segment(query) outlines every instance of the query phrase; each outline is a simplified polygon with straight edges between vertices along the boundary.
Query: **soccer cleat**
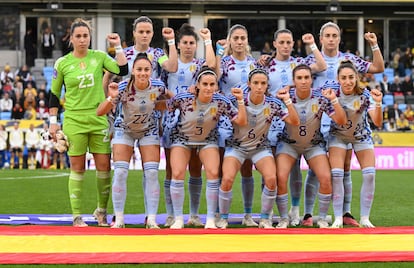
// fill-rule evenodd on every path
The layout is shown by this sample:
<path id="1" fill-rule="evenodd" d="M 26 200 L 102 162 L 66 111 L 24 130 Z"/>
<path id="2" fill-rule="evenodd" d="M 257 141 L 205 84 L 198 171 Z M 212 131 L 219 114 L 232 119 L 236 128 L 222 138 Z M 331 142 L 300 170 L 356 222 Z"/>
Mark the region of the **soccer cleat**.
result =
<path id="1" fill-rule="evenodd" d="M 156 220 L 147 220 L 146 225 L 146 229 L 160 229 L 160 228 L 156 222 L 154 221 Z"/>
<path id="2" fill-rule="evenodd" d="M 276 228 L 288 228 L 289 224 L 289 219 L 287 218 L 282 218 L 278 223 L 276 226 Z"/>
<path id="3" fill-rule="evenodd" d="M 343 222 L 342 217 L 337 217 L 333 223 L 332 222 L 331 228 L 343 228 Z"/>
<path id="4" fill-rule="evenodd" d="M 207 219 L 206 222 L 205 226 L 203 227 L 206 229 L 217 229 L 217 227 L 215 223 L 215 219 L 213 218 L 209 218 L 211 219 Z"/>
<path id="5" fill-rule="evenodd" d="M 361 227 L 366 228 L 375 228 L 375 227 L 370 221 L 368 217 L 364 216 L 365 217 L 361 217 L 360 224 Z"/>
<path id="6" fill-rule="evenodd" d="M 294 207 L 292 206 L 289 211 L 288 216 L 290 221 L 290 225 L 293 226 L 299 226 L 300 224 L 299 207 Z"/>
<path id="7" fill-rule="evenodd" d="M 174 217 L 172 216 L 168 216 L 166 219 L 166 221 L 164 225 L 164 227 L 169 227 L 173 225 L 174 223 Z"/>
<path id="8" fill-rule="evenodd" d="M 269 219 L 260 219 L 259 224 L 259 228 L 266 229 L 274 229 L 273 224 L 272 226 L 272 221 Z"/>
<path id="9" fill-rule="evenodd" d="M 243 219 L 242 221 L 242 225 L 244 225 L 248 227 L 258 227 L 258 225 L 253 219 L 251 215 L 252 214 L 245 214 Z"/>
<path id="10" fill-rule="evenodd" d="M 348 212 L 343 215 L 343 223 L 344 225 L 348 225 L 356 227 L 360 227 L 360 225 L 355 219 L 349 212 Z"/>
<path id="11" fill-rule="evenodd" d="M 216 227 L 222 229 L 226 229 L 228 225 L 228 220 L 223 218 L 220 218 L 220 220 L 216 222 Z"/>
<path id="12" fill-rule="evenodd" d="M 320 228 L 329 228 L 329 225 L 326 219 L 319 219 L 317 222 L 317 226 Z"/>
<path id="13" fill-rule="evenodd" d="M 73 226 L 76 227 L 86 227 L 88 226 L 84 221 L 81 216 L 78 216 L 74 218 L 73 222 Z"/>
<path id="14" fill-rule="evenodd" d="M 204 225 L 201 221 L 200 217 L 197 215 L 191 215 L 187 223 L 188 225 L 196 227 L 203 227 Z"/>
<path id="15" fill-rule="evenodd" d="M 123 223 L 118 222 L 114 222 L 111 226 L 110 228 L 125 228 L 125 224 Z"/>
<path id="16" fill-rule="evenodd" d="M 98 209 L 97 207 L 93 213 L 94 218 L 97 220 L 98 224 L 98 226 L 106 227 L 109 226 L 107 222 L 107 213 L 106 209 Z"/>
<path id="17" fill-rule="evenodd" d="M 174 220 L 174 222 L 170 227 L 170 229 L 180 229 L 184 228 L 184 221 L 182 216 L 178 217 L 177 216 Z"/>
<path id="18" fill-rule="evenodd" d="M 313 226 L 313 219 L 311 214 L 306 214 L 303 219 L 301 223 L 302 226 L 306 226 L 311 227 Z"/>

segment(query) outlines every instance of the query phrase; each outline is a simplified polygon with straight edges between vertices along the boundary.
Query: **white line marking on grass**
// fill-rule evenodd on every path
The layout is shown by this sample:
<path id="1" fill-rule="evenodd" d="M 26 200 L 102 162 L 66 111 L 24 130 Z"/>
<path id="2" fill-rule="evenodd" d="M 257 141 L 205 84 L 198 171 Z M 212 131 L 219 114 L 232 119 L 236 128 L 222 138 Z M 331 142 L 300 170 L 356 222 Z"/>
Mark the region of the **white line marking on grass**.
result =
<path id="1" fill-rule="evenodd" d="M 50 173 L 44 173 L 49 175 L 33 176 L 28 175 L 23 177 L 12 177 L 0 178 L 0 180 L 16 180 L 33 179 L 37 179 L 52 178 L 65 177 L 69 176 L 69 173 L 59 173 L 49 172 Z"/>

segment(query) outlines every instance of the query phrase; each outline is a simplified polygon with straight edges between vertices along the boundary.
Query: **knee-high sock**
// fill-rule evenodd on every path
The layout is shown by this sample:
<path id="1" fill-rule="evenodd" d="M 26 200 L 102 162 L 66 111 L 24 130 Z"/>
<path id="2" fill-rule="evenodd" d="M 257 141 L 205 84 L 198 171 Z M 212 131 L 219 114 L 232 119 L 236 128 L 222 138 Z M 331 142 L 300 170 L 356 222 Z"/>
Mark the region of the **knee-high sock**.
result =
<path id="1" fill-rule="evenodd" d="M 313 213 L 315 202 L 316 196 L 318 192 L 319 186 L 319 182 L 317 178 L 315 173 L 310 169 L 309 168 L 305 181 L 305 193 L 304 208 L 305 214 L 308 214 L 313 215 Z"/>
<path id="2" fill-rule="evenodd" d="M 222 191 L 220 187 L 219 192 L 219 201 L 220 217 L 226 219 L 228 219 L 229 211 L 231 205 L 232 199 L 232 190 L 228 191 Z"/>
<path id="3" fill-rule="evenodd" d="M 199 208 L 200 204 L 200 200 L 202 187 L 202 178 L 200 177 L 194 177 L 190 176 L 190 178 L 188 182 L 188 186 L 190 199 L 190 215 L 198 215 Z"/>
<path id="4" fill-rule="evenodd" d="M 165 201 L 166 211 L 168 216 L 174 216 L 174 214 L 172 202 L 170 189 L 171 183 L 171 179 L 165 179 L 164 182 L 164 189 Z"/>
<path id="5" fill-rule="evenodd" d="M 299 206 L 300 204 L 300 199 L 302 188 L 302 176 L 300 168 L 300 160 L 301 159 L 297 160 L 290 173 L 290 177 L 289 181 L 292 206 Z"/>
<path id="6" fill-rule="evenodd" d="M 363 180 L 361 188 L 360 197 L 360 215 L 363 216 L 367 216 L 369 217 L 373 201 L 375 189 L 375 168 L 373 167 L 367 167 L 362 170 L 362 174 Z"/>
<path id="7" fill-rule="evenodd" d="M 219 179 L 213 179 L 211 180 L 207 180 L 206 191 L 207 214 L 207 219 L 209 219 L 214 218 L 216 209 L 218 205 L 219 184 Z"/>
<path id="8" fill-rule="evenodd" d="M 275 202 L 276 198 L 276 190 L 271 191 L 265 186 L 264 186 L 261 197 L 261 218 L 265 219 L 269 219 L 269 216 L 273 209 L 273 206 Z"/>
<path id="9" fill-rule="evenodd" d="M 124 210 L 127 193 L 127 180 L 129 167 L 129 163 L 125 161 L 116 161 L 114 164 L 114 173 L 112 185 L 112 199 L 115 216 L 117 221 L 122 223 L 124 216 Z"/>
<path id="10" fill-rule="evenodd" d="M 143 172 L 142 181 L 142 186 L 144 197 L 144 205 L 145 213 L 146 217 L 148 214 L 148 210 L 146 200 L 147 202 L 146 193 L 146 188 L 145 188 L 147 184 L 146 185 L 146 181 L 145 172 Z"/>
<path id="11" fill-rule="evenodd" d="M 343 214 L 347 213 L 347 212 L 351 213 L 352 192 L 352 185 L 351 172 L 349 171 L 345 171 L 344 174 L 344 197 Z"/>
<path id="12" fill-rule="evenodd" d="M 184 187 L 184 180 L 180 180 L 172 179 L 171 182 L 170 190 L 173 208 L 175 217 L 182 217 L 183 215 L 183 206 L 185 194 Z"/>
<path id="13" fill-rule="evenodd" d="M 69 177 L 68 186 L 70 201 L 73 217 L 80 216 L 81 214 L 81 202 L 84 174 L 79 172 L 71 171 Z"/>
<path id="14" fill-rule="evenodd" d="M 344 186 L 343 184 L 344 170 L 342 169 L 335 168 L 331 170 L 332 176 L 332 191 L 333 189 L 332 198 L 334 214 L 335 217 L 340 217 L 342 216 L 344 197 Z"/>
<path id="15" fill-rule="evenodd" d="M 282 218 L 288 218 L 288 194 L 286 193 L 287 194 L 277 195 L 276 198 L 276 202 L 281 219 Z"/>
<path id="16" fill-rule="evenodd" d="M 323 219 L 326 217 L 330 204 L 332 198 L 332 194 L 326 194 L 318 193 L 319 205 L 319 216 L 322 220 Z"/>
<path id="17" fill-rule="evenodd" d="M 107 209 L 105 208 L 107 208 L 110 195 L 111 181 L 110 175 L 110 171 L 96 171 L 97 187 L 97 192 L 98 190 L 97 196 L 98 200 L 97 208 Z"/>
<path id="18" fill-rule="evenodd" d="M 145 190 L 145 195 L 147 207 L 147 216 L 153 216 L 157 214 L 159 204 L 160 194 L 160 186 L 158 178 L 158 172 L 159 162 L 147 162 L 143 164 L 145 182 L 146 183 Z"/>
<path id="19" fill-rule="evenodd" d="M 244 205 L 244 212 L 247 213 L 252 213 L 253 200 L 254 196 L 254 179 L 251 175 L 251 177 L 242 177 L 242 193 Z"/>

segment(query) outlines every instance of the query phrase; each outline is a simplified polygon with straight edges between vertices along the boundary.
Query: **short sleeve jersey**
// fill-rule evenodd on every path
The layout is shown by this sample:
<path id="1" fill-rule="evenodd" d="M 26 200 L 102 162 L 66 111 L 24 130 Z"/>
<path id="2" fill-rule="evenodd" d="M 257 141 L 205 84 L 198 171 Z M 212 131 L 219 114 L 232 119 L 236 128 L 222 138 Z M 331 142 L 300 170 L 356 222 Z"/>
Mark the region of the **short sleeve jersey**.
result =
<path id="1" fill-rule="evenodd" d="M 172 73 L 162 70 L 161 80 L 165 83 L 167 88 L 175 94 L 187 91 L 192 84 L 193 86 L 196 82 L 196 76 L 205 62 L 205 59 L 194 59 L 188 63 L 184 63 L 178 58 L 178 72 Z"/>
<path id="2" fill-rule="evenodd" d="M 65 87 L 65 94 L 66 98 L 65 107 L 65 111 L 75 111 L 96 109 L 105 98 L 105 94 L 103 88 L 103 75 L 104 69 L 115 74 L 119 74 L 120 70 L 117 62 L 106 53 L 98 50 L 89 50 L 87 56 L 82 58 L 75 58 L 72 53 L 67 54 L 57 60 L 54 66 L 51 89 L 52 93 L 60 98 L 62 86 L 63 84 Z"/>
<path id="3" fill-rule="evenodd" d="M 288 115 L 288 111 L 285 105 L 277 98 L 270 96 L 265 96 L 263 102 L 257 105 L 253 104 L 250 100 L 250 93 L 244 99 L 246 106 L 248 120 L 248 124 L 245 126 L 240 126 L 233 123 L 234 132 L 233 136 L 227 144 L 228 146 L 235 147 L 240 150 L 248 152 L 254 150 L 271 147 L 267 138 L 268 131 L 274 117 L 278 117 L 283 120 Z"/>
<path id="4" fill-rule="evenodd" d="M 297 97 L 295 88 L 290 90 L 291 99 L 300 119 L 300 125 L 296 126 L 286 123 L 281 138 L 283 141 L 302 148 L 307 148 L 314 145 L 323 144 L 324 142 L 320 129 L 322 115 L 324 112 L 330 116 L 332 116 L 335 112 L 333 107 L 329 100 L 321 95 L 321 90 L 312 89 L 309 97 L 303 100 Z"/>
<path id="5" fill-rule="evenodd" d="M 271 60 L 269 64 L 266 68 L 269 76 L 269 94 L 275 96 L 278 90 L 288 85 L 293 84 L 292 72 L 295 67 L 300 64 L 305 64 L 310 66 L 310 60 L 305 60 L 304 58 L 298 57 L 296 58 L 291 56 L 288 60 L 284 61 L 280 61 L 275 59 L 275 58 Z"/>
<path id="6" fill-rule="evenodd" d="M 354 55 L 356 54 L 339 52 L 335 57 L 331 57 L 327 56 L 323 53 L 322 54 L 324 58 L 328 68 L 324 71 L 315 74 L 314 78 L 313 87 L 318 88 L 322 86 L 326 81 L 331 80 L 336 80 L 337 75 L 337 71 L 340 63 L 345 60 L 350 60 L 354 64 L 356 68 L 359 73 L 367 73 L 371 63 L 362 59 L 361 57 Z M 307 61 L 312 63 L 316 62 L 315 58 L 313 54 L 312 54 L 307 57 Z"/>
<path id="7" fill-rule="evenodd" d="M 156 79 L 160 77 L 161 73 L 161 64 L 162 66 L 163 59 L 168 59 L 168 58 L 165 53 L 161 48 L 154 48 L 150 47 L 143 53 L 146 53 L 148 58 L 152 64 L 152 78 Z M 124 52 L 128 62 L 129 73 L 131 73 L 134 61 L 136 57 L 140 52 L 136 50 L 134 46 L 131 46 L 124 49 Z"/>
<path id="8" fill-rule="evenodd" d="M 221 61 L 221 65 L 220 69 L 221 75 L 219 82 L 219 86 L 221 93 L 227 96 L 231 95 L 231 88 L 236 87 L 242 87 L 247 84 L 248 80 L 248 75 L 250 71 L 256 68 L 256 61 L 252 56 L 247 56 L 245 60 L 241 61 L 234 58 L 234 57 L 230 55 L 222 58 Z"/>
<path id="9" fill-rule="evenodd" d="M 155 103 L 160 95 L 165 94 L 165 86 L 163 82 L 157 79 L 151 79 L 149 87 L 143 90 L 135 89 L 132 83 L 130 90 L 126 90 L 129 79 L 119 83 L 119 101 L 118 112 L 115 120 L 114 127 L 117 128 L 121 127 L 127 132 L 131 132 L 139 134 L 143 134 L 151 130 L 158 129 L 158 120 L 154 117 L 155 109 Z"/>
<path id="10" fill-rule="evenodd" d="M 183 92 L 176 95 L 168 101 L 167 106 L 170 111 L 177 109 L 180 111 L 179 119 L 175 127 L 172 129 L 173 143 L 179 143 L 189 145 L 204 145 L 208 143 L 217 143 L 217 124 L 221 115 L 225 115 L 233 120 L 237 117 L 238 111 L 236 107 L 229 101 L 229 99 L 218 93 L 214 93 L 210 103 L 200 103 L 194 94 Z"/>
<path id="11" fill-rule="evenodd" d="M 347 116 L 347 125 L 338 125 L 332 121 L 331 126 L 331 133 L 340 138 L 350 141 L 354 140 L 359 141 L 363 141 L 370 140 L 372 131 L 368 122 L 368 111 L 375 109 L 375 102 L 370 95 L 369 91 L 366 88 L 361 95 L 344 95 L 341 90 L 340 94 L 339 101 L 345 112 Z"/>

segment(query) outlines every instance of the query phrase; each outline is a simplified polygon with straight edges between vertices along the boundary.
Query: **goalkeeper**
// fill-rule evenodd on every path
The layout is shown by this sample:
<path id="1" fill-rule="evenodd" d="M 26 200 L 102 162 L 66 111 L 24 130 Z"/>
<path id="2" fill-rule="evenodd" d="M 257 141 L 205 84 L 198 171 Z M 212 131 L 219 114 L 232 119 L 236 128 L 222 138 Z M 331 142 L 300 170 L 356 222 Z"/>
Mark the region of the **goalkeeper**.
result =
<path id="1" fill-rule="evenodd" d="M 56 133 L 59 128 L 57 124 L 57 112 L 62 86 L 65 86 L 65 118 L 63 124 L 63 130 L 69 141 L 68 154 L 70 158 L 70 171 L 68 187 L 73 219 L 73 226 L 78 227 L 88 226 L 82 218 L 81 201 L 85 168 L 86 152 L 92 153 L 96 164 L 97 194 L 97 208 L 93 213 L 98 222 L 98 226 L 107 226 L 107 207 L 110 191 L 110 140 L 108 134 L 108 123 L 105 117 L 96 116 L 97 105 L 106 99 L 102 83 L 104 69 L 122 76 L 128 73 L 127 61 L 120 44 L 121 40 L 118 34 L 114 33 L 108 35 L 107 39 L 111 47 L 115 47 L 116 55 L 115 59 L 111 58 L 108 54 L 102 51 L 89 49 L 91 38 L 91 29 L 88 21 L 77 19 L 71 24 L 70 35 L 70 43 L 73 47 L 73 51 L 58 59 L 55 64 L 51 87 L 50 108 L 50 125 L 49 132 L 56 141 Z"/>

